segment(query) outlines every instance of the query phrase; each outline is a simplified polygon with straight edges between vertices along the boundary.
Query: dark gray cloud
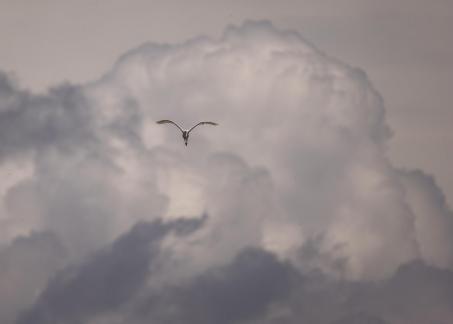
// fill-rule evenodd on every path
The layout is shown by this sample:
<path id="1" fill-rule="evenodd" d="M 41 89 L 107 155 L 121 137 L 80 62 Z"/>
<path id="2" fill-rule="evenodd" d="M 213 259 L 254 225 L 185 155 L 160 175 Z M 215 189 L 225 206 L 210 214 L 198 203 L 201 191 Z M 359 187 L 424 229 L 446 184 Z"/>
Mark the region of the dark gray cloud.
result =
<path id="1" fill-rule="evenodd" d="M 3 323 L 12 323 L 18 312 L 23 310 L 28 307 L 34 302 L 36 297 L 46 286 L 48 281 L 57 270 L 65 264 L 66 258 L 66 252 L 60 241 L 54 234 L 47 232 L 35 232 L 26 237 L 19 237 L 9 244 L 0 248 L 0 321 Z"/>
<path id="2" fill-rule="evenodd" d="M 150 270 L 154 266 L 153 262 L 160 250 L 159 245 L 163 237 L 170 231 L 174 231 L 180 235 L 186 235 L 197 229 L 202 223 L 204 219 L 199 220 L 180 220 L 169 223 L 164 223 L 157 221 L 150 223 L 138 223 L 130 231 L 119 238 L 109 247 L 93 255 L 86 261 L 57 273 L 37 300 L 36 304 L 19 319 L 17 323 L 86 323 L 87 319 L 100 313 L 115 310 L 132 298 L 141 289 Z"/>
<path id="3" fill-rule="evenodd" d="M 290 264 L 279 262 L 273 254 L 257 249 L 244 249 L 230 263 L 222 267 L 210 269 L 203 273 L 190 279 L 188 283 L 179 287 L 164 287 L 158 291 L 154 291 L 140 306 L 136 315 L 155 322 L 161 323 L 240 323 L 263 317 L 274 302 L 283 302 L 288 299 L 293 281 L 297 281 L 299 274 Z"/>
<path id="4" fill-rule="evenodd" d="M 18 88 L 5 73 L 0 72 L 0 159 L 13 157 L 18 154 L 35 153 L 43 154 L 53 148 L 60 150 L 66 154 L 80 149 L 82 144 L 85 150 L 92 147 L 96 142 L 93 125 L 94 120 L 90 106 L 84 97 L 79 87 L 67 84 L 51 89 L 44 95 L 35 95 L 25 90 Z"/>
<path id="5" fill-rule="evenodd" d="M 181 282 L 155 286 L 147 284 L 159 267 L 163 251 L 162 240 L 171 231 L 189 236 L 204 223 L 203 219 L 168 223 L 156 222 L 139 224 L 108 247 L 94 254 L 80 266 L 66 268 L 51 280 L 32 308 L 23 315 L 17 323 L 140 323 L 190 324 L 194 323 L 275 323 L 352 324 L 424 323 L 431 321 L 445 322 L 453 315 L 453 272 L 429 266 L 418 260 L 401 266 L 395 274 L 388 279 L 375 282 L 353 282 L 345 280 L 333 280 L 318 270 L 302 273 L 289 262 L 280 260 L 273 254 L 257 248 L 245 248 L 228 264 L 208 269 Z"/>

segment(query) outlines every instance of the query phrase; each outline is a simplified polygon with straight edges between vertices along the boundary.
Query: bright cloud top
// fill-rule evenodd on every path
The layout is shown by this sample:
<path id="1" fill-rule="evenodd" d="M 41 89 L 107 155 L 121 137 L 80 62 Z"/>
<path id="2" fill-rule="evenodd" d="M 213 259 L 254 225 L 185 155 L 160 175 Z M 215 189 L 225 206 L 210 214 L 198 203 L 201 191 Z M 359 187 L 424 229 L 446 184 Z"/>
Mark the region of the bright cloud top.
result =
<path id="1" fill-rule="evenodd" d="M 307 239 L 322 236 L 322 247 L 336 258 L 346 259 L 343 270 L 350 277 L 379 277 L 392 272 L 402 263 L 419 256 L 437 265 L 451 266 L 451 252 L 445 241 L 452 228 L 450 213 L 444 209 L 431 212 L 429 217 L 436 223 L 443 244 L 437 244 L 418 224 L 431 221 L 419 210 L 437 202 L 425 196 L 423 207 L 412 201 L 404 176 L 389 163 L 385 150 L 390 133 L 385 121 L 383 102 L 362 71 L 334 60 L 304 41 L 297 33 L 278 30 L 268 23 L 249 22 L 240 27 L 229 27 L 220 39 L 198 38 L 179 45 L 147 44 L 124 55 L 112 71 L 99 81 L 85 89 L 89 99 L 99 107 L 101 127 L 125 123 L 125 114 L 134 115 L 136 123 L 128 122 L 125 132 L 107 140 L 125 150 L 130 150 L 132 140 L 144 145 L 139 151 L 166 159 L 142 166 L 135 164 L 138 173 L 147 168 L 157 173 L 159 190 L 169 198 L 167 213 L 175 216 L 200 214 L 205 211 L 214 219 L 216 230 L 222 231 L 226 246 L 236 242 L 263 245 L 291 255 Z M 187 151 L 180 144 L 179 134 L 156 126 L 154 122 L 161 118 L 170 118 L 188 124 L 201 118 L 219 121 L 222 126 L 208 132 L 200 129 Z M 131 152 L 132 163 L 123 165 L 124 172 L 130 173 L 138 154 Z M 420 186 L 420 182 L 414 181 L 410 188 Z M 124 153 L 116 155 L 118 160 L 124 159 Z"/>

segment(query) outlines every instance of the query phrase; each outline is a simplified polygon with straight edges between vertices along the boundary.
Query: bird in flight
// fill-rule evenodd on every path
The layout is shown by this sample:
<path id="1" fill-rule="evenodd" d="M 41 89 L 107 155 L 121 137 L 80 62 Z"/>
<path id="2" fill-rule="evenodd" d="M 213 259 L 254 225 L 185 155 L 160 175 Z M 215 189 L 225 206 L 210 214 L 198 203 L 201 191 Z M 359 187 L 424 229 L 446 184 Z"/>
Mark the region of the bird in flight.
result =
<path id="1" fill-rule="evenodd" d="M 182 129 L 178 124 L 170 120 L 161 120 L 156 122 L 158 123 L 156 124 L 164 124 L 169 123 L 174 125 L 182 132 L 182 136 L 185 144 L 187 147 L 190 132 L 195 128 L 200 125 L 204 125 L 204 124 L 217 126 L 218 124 L 214 122 L 208 121 L 203 121 L 198 123 L 189 129 L 187 130 Z"/>

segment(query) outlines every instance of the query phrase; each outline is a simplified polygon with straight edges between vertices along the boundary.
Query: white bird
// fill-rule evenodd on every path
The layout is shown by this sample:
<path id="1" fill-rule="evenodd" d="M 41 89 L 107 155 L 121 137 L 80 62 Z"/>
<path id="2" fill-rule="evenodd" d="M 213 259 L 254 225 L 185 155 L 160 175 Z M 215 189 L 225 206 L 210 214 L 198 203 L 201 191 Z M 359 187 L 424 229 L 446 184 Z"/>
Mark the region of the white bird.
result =
<path id="1" fill-rule="evenodd" d="M 187 130 L 182 129 L 178 124 L 170 120 L 161 120 L 156 122 L 158 123 L 156 124 L 162 124 L 169 123 L 174 125 L 182 132 L 182 136 L 185 144 L 187 147 L 189 137 L 189 133 L 196 127 L 200 125 L 206 124 L 211 125 L 217 126 L 218 124 L 214 122 L 208 121 L 203 121 L 198 123 L 189 129 Z"/>

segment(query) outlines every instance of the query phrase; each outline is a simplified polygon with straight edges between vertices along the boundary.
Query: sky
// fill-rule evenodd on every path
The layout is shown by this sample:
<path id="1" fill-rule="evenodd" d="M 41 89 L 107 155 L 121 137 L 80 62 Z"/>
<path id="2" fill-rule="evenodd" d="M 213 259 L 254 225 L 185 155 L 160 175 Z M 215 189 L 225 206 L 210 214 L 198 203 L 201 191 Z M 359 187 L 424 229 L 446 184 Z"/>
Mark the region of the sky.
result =
<path id="1" fill-rule="evenodd" d="M 269 19 L 279 27 L 297 30 L 305 38 L 327 53 L 366 72 L 385 100 L 389 125 L 397 130 L 389 144 L 390 157 L 398 165 L 422 169 L 436 176 L 451 204 L 453 200 L 453 178 L 449 167 L 453 159 L 453 151 L 445 149 L 453 139 L 449 126 L 453 118 L 450 95 L 453 78 L 453 42 L 450 36 L 452 26 L 453 4 L 450 0 L 433 0 L 428 4 L 421 0 L 374 1 L 370 0 L 336 0 L 228 1 L 190 0 L 190 6 L 181 1 L 139 0 L 64 1 L 42 0 L 33 2 L 1 0 L 0 5 L 0 39 L 2 43 L 0 54 L 1 69 L 14 74 L 20 84 L 36 91 L 44 91 L 50 86 L 66 81 L 79 83 L 94 80 L 107 71 L 123 53 L 148 41 L 163 42 L 180 42 L 198 35 L 219 36 L 227 24 L 241 23 L 247 19 Z"/>
<path id="2" fill-rule="evenodd" d="M 451 29 L 453 9 L 449 1 L 344 1 L 194 1 L 188 2 L 168 1 L 35 1 L 0 1 L 0 175 L 0 322 L 5 323 L 237 323 L 390 324 L 447 323 L 453 316 L 453 214 L 449 204 L 453 198 L 453 177 L 449 171 L 452 111 L 447 106 L 453 77 Z M 169 125 L 155 125 L 156 120 L 170 118 L 187 127 L 202 119 L 217 121 L 220 126 L 201 126 L 192 133 L 186 148 L 177 129 Z"/>

